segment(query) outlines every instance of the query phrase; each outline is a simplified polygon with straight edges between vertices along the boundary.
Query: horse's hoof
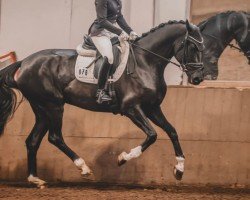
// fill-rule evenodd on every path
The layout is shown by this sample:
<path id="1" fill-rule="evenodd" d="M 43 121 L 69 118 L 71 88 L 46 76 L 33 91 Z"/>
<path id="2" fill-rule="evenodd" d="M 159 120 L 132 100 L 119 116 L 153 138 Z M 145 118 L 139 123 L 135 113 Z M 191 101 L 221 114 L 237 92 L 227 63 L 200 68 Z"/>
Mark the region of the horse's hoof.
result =
<path id="1" fill-rule="evenodd" d="M 81 176 L 85 178 L 90 176 L 94 174 L 93 173 L 90 169 L 90 171 L 85 173 L 81 173 Z"/>
<path id="2" fill-rule="evenodd" d="M 37 187 L 40 189 L 44 189 L 48 187 L 46 185 L 42 185 Z"/>
<path id="3" fill-rule="evenodd" d="M 123 159 L 122 160 L 118 160 L 118 165 L 119 167 L 126 163 L 127 161 Z"/>
<path id="4" fill-rule="evenodd" d="M 35 185 L 38 187 L 36 188 L 44 189 L 46 187 L 47 183 L 46 182 L 42 180 L 37 177 L 35 177 L 32 175 L 31 174 L 28 178 L 28 182 L 33 185 Z"/>
<path id="5" fill-rule="evenodd" d="M 119 167 L 126 163 L 127 162 L 124 158 L 124 154 L 126 154 L 126 152 L 121 153 L 118 157 L 118 165 Z"/>
<path id="6" fill-rule="evenodd" d="M 174 167 L 174 175 L 177 181 L 178 179 L 178 181 L 182 180 L 182 179 L 184 172 L 183 172 L 179 170 L 175 168 L 177 167 Z"/>

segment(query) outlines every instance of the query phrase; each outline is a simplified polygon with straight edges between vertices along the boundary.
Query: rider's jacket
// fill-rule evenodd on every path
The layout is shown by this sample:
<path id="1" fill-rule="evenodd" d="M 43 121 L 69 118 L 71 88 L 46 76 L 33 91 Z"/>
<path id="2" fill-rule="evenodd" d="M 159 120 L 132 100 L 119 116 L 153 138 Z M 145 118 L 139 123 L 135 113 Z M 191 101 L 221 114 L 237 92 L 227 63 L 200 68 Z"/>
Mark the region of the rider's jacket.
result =
<path id="1" fill-rule="evenodd" d="M 122 32 L 122 30 L 114 26 L 113 24 L 117 23 L 126 33 L 131 34 L 129 33 L 133 31 L 132 30 L 125 20 L 121 12 L 122 8 L 122 4 L 121 0 L 95 0 L 96 11 L 97 13 L 97 18 L 91 26 L 89 30 L 90 37 L 91 36 L 96 36 L 100 34 L 102 30 L 106 29 L 107 30 L 115 34 L 120 35 Z"/>

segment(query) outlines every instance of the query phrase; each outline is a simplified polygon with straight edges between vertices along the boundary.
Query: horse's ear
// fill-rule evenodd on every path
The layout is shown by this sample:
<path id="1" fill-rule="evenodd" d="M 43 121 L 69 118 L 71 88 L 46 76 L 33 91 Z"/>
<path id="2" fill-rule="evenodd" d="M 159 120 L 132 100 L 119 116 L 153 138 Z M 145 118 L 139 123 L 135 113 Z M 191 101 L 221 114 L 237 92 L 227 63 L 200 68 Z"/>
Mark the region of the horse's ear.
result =
<path id="1" fill-rule="evenodd" d="M 192 32 L 192 28 L 190 24 L 188 18 L 186 21 L 186 27 L 188 32 Z"/>

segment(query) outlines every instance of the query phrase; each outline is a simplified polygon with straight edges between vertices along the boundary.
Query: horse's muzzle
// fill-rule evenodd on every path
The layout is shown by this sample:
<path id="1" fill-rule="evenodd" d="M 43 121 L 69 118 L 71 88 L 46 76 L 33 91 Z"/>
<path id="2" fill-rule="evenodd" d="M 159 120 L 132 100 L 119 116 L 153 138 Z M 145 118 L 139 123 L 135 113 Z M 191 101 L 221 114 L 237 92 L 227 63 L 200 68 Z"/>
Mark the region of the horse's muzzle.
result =
<path id="1" fill-rule="evenodd" d="M 199 85 L 203 80 L 204 79 L 200 77 L 196 77 L 192 79 L 191 78 L 191 83 L 194 85 Z"/>
<path id="2" fill-rule="evenodd" d="M 192 74 L 191 75 L 189 78 L 190 78 L 189 81 L 191 84 L 195 85 L 199 85 L 204 79 L 204 74 L 203 70 L 198 70 Z"/>

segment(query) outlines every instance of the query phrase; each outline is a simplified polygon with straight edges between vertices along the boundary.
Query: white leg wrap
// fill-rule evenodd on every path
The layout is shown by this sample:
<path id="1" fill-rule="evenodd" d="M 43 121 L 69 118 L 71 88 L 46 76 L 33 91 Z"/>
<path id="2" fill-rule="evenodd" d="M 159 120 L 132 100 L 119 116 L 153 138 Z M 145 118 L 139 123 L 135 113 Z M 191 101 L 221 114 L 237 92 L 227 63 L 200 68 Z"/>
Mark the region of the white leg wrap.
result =
<path id="1" fill-rule="evenodd" d="M 176 169 L 182 172 L 184 172 L 184 164 L 185 158 L 181 157 L 176 157 L 177 163 L 177 165 L 175 167 Z"/>
<path id="2" fill-rule="evenodd" d="M 90 169 L 86 164 L 84 160 L 81 158 L 77 159 L 74 161 L 74 163 L 79 170 L 81 170 L 81 174 L 84 175 L 90 175 L 92 173 Z"/>
<path id="3" fill-rule="evenodd" d="M 39 187 L 43 186 L 47 183 L 46 182 L 42 180 L 37 177 L 35 177 L 32 175 L 31 174 L 28 178 L 28 182 L 35 184 Z"/>
<path id="4" fill-rule="evenodd" d="M 137 147 L 133 149 L 132 148 L 129 154 L 125 153 L 127 152 L 122 153 L 122 156 L 124 160 L 128 161 L 134 158 L 138 158 L 142 153 L 142 148 L 143 147 L 139 146 Z"/>

